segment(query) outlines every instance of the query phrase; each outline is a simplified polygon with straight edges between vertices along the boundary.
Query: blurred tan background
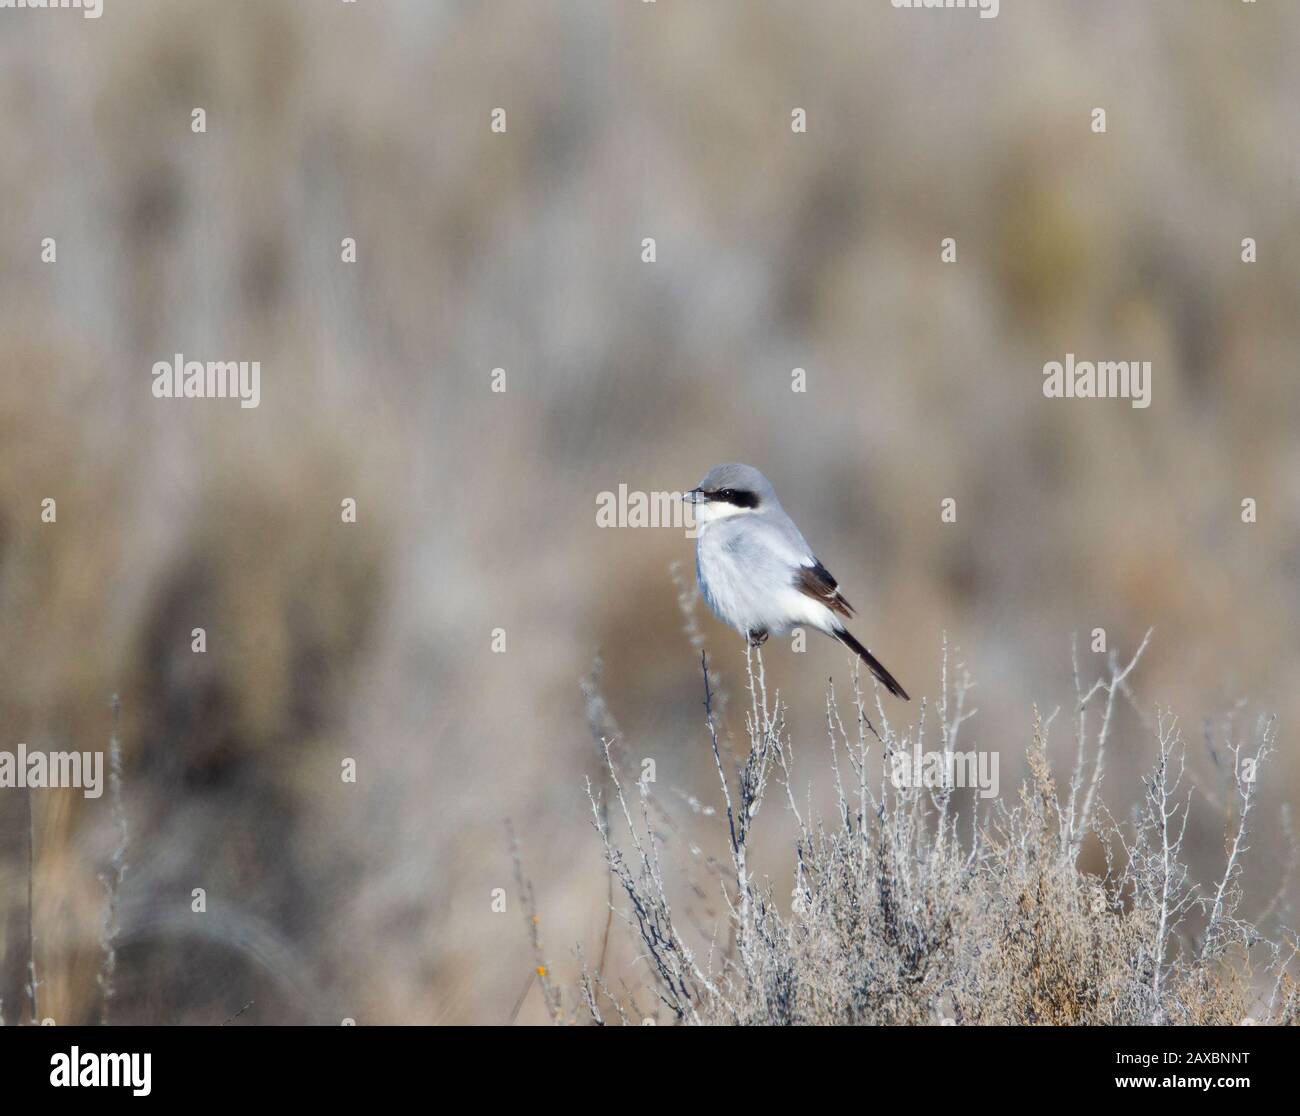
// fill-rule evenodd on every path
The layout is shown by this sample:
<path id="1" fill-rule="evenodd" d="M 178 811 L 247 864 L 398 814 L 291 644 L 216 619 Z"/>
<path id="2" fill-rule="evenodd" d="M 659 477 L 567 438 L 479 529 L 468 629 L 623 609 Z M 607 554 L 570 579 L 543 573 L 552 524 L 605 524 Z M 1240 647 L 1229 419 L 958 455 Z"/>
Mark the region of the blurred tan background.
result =
<path id="1" fill-rule="evenodd" d="M 0 749 L 106 747 L 111 694 L 121 693 L 129 869 L 123 886 L 114 1021 L 221 1022 L 247 1006 L 239 1022 L 507 1022 L 532 966 L 502 819 L 514 822 L 556 972 L 600 948 L 607 890 L 581 780 L 597 769 L 578 682 L 603 655 L 602 687 L 632 757 L 655 756 L 661 794 L 717 798 L 701 719 L 699 670 L 667 567 L 694 557 L 680 529 L 597 529 L 598 492 L 689 488 L 719 460 L 758 464 L 862 614 L 856 630 L 915 696 L 935 693 L 945 630 L 978 682 L 973 740 L 1001 753 L 1003 797 L 1013 798 L 1032 708 L 1069 703 L 1071 643 L 1101 626 L 1121 654 L 1156 627 L 1136 691 L 1180 711 L 1189 734 L 1242 698 L 1283 718 L 1252 856 L 1262 906 L 1287 860 L 1278 808 L 1295 797 L 1299 654 L 1300 6 L 1220 0 L 1004 0 L 997 20 L 962 11 L 895 11 L 886 0 L 798 3 L 107 0 L 100 21 L 69 12 L 0 12 Z M 99 1018 L 101 872 L 114 844 L 109 802 L 62 789 L 34 795 L 39 1013 L 65 1023 Z M 0 994 L 5 1022 L 25 1021 L 27 838 L 23 791 L 0 790 Z M 818 636 L 800 656 L 778 639 L 766 651 L 812 779 L 820 772 L 826 678 L 847 674 L 841 649 Z M 1154 362 L 1153 405 L 1044 399 L 1041 368 L 1066 356 Z M 261 404 L 152 398 L 151 365 L 174 355 L 262 361 Z M 1120 816 L 1152 751 L 1128 710 L 1108 768 L 1107 799 Z M 708 650 L 732 686 L 743 660 L 739 638 L 702 615 Z M 1192 841 L 1207 872 L 1218 862 L 1223 819 L 1200 801 Z M 618 943 L 611 972 L 634 985 L 642 970 Z M 342 498 L 358 499 L 358 524 L 339 523 Z M 534 988 L 517 1018 L 545 1018 Z M 1241 524 L 1242 498 L 1258 500 L 1259 523 Z M 57 499 L 58 524 L 40 524 L 43 498 Z M 357 238 L 358 262 L 340 262 L 341 238 Z M 208 629 L 208 653 L 190 652 L 193 627 Z M 957 264 L 938 261 L 945 236 L 958 240 Z M 790 392 L 792 368 L 808 370 L 807 394 Z M 42 238 L 57 239 L 58 263 L 40 262 Z M 192 888 L 207 889 L 208 913 L 190 912 Z M 493 108 L 508 110 L 506 135 L 488 129 Z M 957 523 L 940 523 L 942 498 L 957 499 Z M 1092 108 L 1107 109 L 1107 134 L 1091 133 Z M 190 132 L 192 108 L 207 110 L 207 134 Z M 341 783 L 342 758 L 358 761 L 357 784 Z M 1245 236 L 1257 238 L 1259 262 L 1241 263 Z"/>

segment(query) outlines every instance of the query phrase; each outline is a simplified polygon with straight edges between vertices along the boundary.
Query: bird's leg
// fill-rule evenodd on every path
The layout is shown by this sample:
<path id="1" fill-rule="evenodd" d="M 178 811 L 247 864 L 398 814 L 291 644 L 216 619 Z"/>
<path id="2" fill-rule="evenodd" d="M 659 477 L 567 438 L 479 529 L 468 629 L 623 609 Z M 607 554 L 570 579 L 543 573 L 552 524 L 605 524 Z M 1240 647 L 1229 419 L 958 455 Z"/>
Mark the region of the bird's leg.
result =
<path id="1" fill-rule="evenodd" d="M 764 629 L 747 631 L 747 639 L 751 647 L 758 647 L 765 643 L 769 636 L 769 632 Z"/>

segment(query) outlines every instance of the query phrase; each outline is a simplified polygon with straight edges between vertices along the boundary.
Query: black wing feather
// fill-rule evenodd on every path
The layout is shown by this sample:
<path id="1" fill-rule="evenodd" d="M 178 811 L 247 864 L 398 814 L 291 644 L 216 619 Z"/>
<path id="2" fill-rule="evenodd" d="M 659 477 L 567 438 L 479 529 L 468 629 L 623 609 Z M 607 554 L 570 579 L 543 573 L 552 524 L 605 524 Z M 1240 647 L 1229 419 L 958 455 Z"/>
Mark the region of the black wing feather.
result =
<path id="1" fill-rule="evenodd" d="M 819 560 L 814 559 L 814 565 L 800 567 L 796 574 L 794 584 L 801 592 L 825 605 L 833 611 L 847 618 L 852 618 L 855 610 L 838 590 L 838 583 Z"/>

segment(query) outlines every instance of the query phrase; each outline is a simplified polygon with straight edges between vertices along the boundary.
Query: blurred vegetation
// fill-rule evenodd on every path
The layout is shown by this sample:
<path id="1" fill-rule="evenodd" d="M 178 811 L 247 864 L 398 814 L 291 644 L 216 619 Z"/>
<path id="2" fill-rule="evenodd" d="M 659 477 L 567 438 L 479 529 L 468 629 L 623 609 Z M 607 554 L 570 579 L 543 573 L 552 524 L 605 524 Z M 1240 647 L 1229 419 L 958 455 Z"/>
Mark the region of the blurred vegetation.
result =
<path id="1" fill-rule="evenodd" d="M 581 777 L 599 771 L 576 681 L 603 655 L 603 688 L 670 788 L 705 799 L 715 786 L 669 562 L 694 558 L 680 531 L 597 529 L 596 494 L 617 489 L 681 490 L 723 459 L 758 464 L 864 617 L 859 634 L 919 693 L 946 630 L 979 668 L 982 740 L 1018 740 L 1031 707 L 1067 702 L 1068 633 L 1104 628 L 1113 648 L 1157 628 L 1142 691 L 1195 722 L 1245 698 L 1280 715 L 1280 753 L 1261 792 L 1262 817 L 1295 794 L 1300 550 L 1299 207 L 1296 189 L 1298 7 L 1173 0 L 1006 4 L 997 20 L 860 3 L 545 4 L 407 0 L 326 6 L 306 0 L 108 0 L 102 20 L 46 11 L 6 12 L 0 67 L 0 748 L 104 748 L 112 693 L 121 694 L 129 868 L 123 883 L 114 1020 L 180 1022 L 240 1021 L 491 1022 L 510 1018 L 532 962 L 516 916 L 491 910 L 512 874 L 501 818 L 513 818 L 550 949 L 601 938 L 608 886 L 587 817 Z M 35 918 L 42 1013 L 65 1023 L 98 1019 L 102 872 L 115 842 L 109 802 L 55 790 L 35 796 Z M 25 1017 L 27 826 L 22 794 L 0 791 L 0 993 L 6 1022 Z M 174 355 L 262 361 L 262 406 L 153 399 L 149 369 Z M 1041 366 L 1065 355 L 1154 362 L 1154 405 L 1043 399 Z M 798 656 L 774 640 L 766 661 L 796 724 L 816 724 L 827 679 L 847 666 L 829 640 Z M 1107 769 L 1112 809 L 1139 801 L 1146 758 L 1118 749 Z M 1191 820 L 1186 853 L 1194 868 L 1218 862 L 1226 823 L 1209 812 Z M 1262 903 L 1282 878 L 1286 844 L 1272 832 L 1253 847 Z M 721 662 L 742 651 L 709 617 L 701 630 Z M 790 393 L 791 368 L 808 369 L 808 394 Z M 1257 238 L 1259 263 L 1240 262 L 1242 237 Z M 957 238 L 958 263 L 938 262 L 944 236 Z M 1095 105 L 1109 110 L 1104 137 L 1088 128 Z M 791 134 L 793 107 L 807 109 L 808 134 Z M 344 497 L 358 500 L 358 523 L 339 522 Z M 496 106 L 509 112 L 505 136 L 487 127 Z M 1259 523 L 1241 524 L 1245 496 L 1258 500 Z M 957 523 L 939 522 L 942 498 L 957 499 Z M 194 887 L 207 888 L 208 914 L 190 912 Z M 208 111 L 207 134 L 189 131 L 194 106 Z M 57 524 L 39 522 L 44 498 L 57 499 Z M 197 626 L 209 632 L 205 657 L 189 650 Z M 639 261 L 645 236 L 657 238 L 657 263 Z M 517 1017 L 547 1017 L 535 993 Z"/>

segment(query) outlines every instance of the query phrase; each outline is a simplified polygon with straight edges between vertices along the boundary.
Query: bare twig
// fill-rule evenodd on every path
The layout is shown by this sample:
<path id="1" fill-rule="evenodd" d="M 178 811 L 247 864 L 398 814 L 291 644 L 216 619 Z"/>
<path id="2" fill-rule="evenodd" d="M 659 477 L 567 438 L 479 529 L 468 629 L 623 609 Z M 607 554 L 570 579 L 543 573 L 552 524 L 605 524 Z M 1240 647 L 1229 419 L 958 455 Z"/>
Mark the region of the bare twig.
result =
<path id="1" fill-rule="evenodd" d="M 109 788 L 112 818 L 117 837 L 108 868 L 99 877 L 104 890 L 104 904 L 101 922 L 101 966 L 98 980 L 101 992 L 100 1021 L 102 1026 L 110 1023 L 110 1006 L 115 993 L 114 979 L 117 965 L 116 942 L 119 931 L 119 901 L 121 886 L 127 870 L 128 827 L 122 797 L 122 758 L 120 738 L 121 700 L 114 694 L 111 700 L 111 728 L 109 746 Z"/>
<path id="2" fill-rule="evenodd" d="M 38 1007 L 38 983 L 35 954 L 34 913 L 34 856 L 35 834 L 33 803 L 33 788 L 28 786 L 25 797 L 27 809 L 28 847 L 27 932 L 28 957 L 26 990 L 30 1016 L 29 1020 L 34 1026 L 41 1022 Z"/>

